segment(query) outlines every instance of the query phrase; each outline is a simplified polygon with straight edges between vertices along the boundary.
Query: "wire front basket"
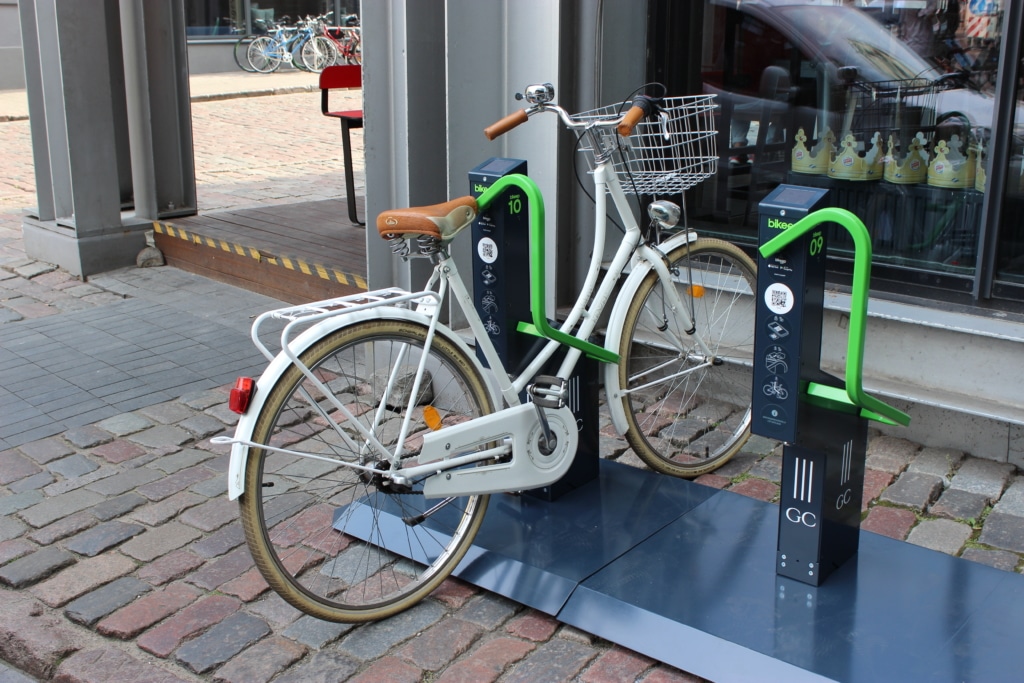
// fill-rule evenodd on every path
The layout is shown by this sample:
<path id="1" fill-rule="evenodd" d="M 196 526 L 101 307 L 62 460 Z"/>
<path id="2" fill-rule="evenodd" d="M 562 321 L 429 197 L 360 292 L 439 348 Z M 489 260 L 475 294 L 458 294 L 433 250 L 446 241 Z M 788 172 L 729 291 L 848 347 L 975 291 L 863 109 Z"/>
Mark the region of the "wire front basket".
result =
<path id="1" fill-rule="evenodd" d="M 667 195 L 680 193 L 715 173 L 718 162 L 713 114 L 716 107 L 713 94 L 663 98 L 662 114 L 642 120 L 628 138 L 621 138 L 613 127 L 599 130 L 600 143 L 606 152 L 612 152 L 612 165 L 626 194 Z M 591 110 L 574 116 L 578 120 L 609 120 L 625 113 L 631 106 L 629 102 Z M 592 169 L 596 152 L 591 146 L 593 137 L 583 135 L 580 149 L 585 152 Z"/>

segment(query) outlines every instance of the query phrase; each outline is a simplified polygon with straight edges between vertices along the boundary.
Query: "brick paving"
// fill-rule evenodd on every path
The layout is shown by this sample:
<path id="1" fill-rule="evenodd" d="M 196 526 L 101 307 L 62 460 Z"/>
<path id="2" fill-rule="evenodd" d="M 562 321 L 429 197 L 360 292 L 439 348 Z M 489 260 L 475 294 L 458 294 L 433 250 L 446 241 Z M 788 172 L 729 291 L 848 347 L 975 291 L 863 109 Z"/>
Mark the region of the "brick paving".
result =
<path id="1" fill-rule="evenodd" d="M 231 431 L 236 418 L 223 407 L 229 380 L 209 372 L 190 384 L 150 385 L 140 378 L 188 370 L 188 359 L 163 367 L 178 353 L 168 339 L 172 328 L 153 329 L 154 319 L 178 317 L 180 342 L 199 357 L 198 339 L 217 339 L 213 348 L 230 349 L 218 363 L 235 362 L 247 340 L 247 318 L 269 300 L 169 268 L 124 269 L 82 281 L 25 255 L 20 233 L 20 208 L 35 203 L 27 121 L 0 122 L 0 353 L 0 419 L 25 426 L 0 435 L 0 526 L 0 681 L 99 682 L 113 681 L 473 681 L 643 681 L 647 683 L 702 680 L 453 579 L 418 606 L 382 623 L 355 626 L 326 623 L 300 614 L 271 592 L 253 567 L 242 537 L 236 506 L 225 500 L 227 449 L 210 444 L 210 437 Z M 1024 570 L 1024 475 L 1012 466 L 875 433 L 869 442 L 862 528 L 1013 573 Z M 341 163 L 336 127 L 319 116 L 317 92 L 203 102 L 193 105 L 199 204 L 205 210 L 327 198 L 341 194 Z M 755 437 L 731 463 L 698 481 L 763 500 L 778 501 L 780 445 Z M 639 467 L 639 461 L 602 417 L 602 454 Z M 104 364 L 103 345 L 134 341 L 134 350 Z M 103 393 L 116 378 L 118 397 Z"/>

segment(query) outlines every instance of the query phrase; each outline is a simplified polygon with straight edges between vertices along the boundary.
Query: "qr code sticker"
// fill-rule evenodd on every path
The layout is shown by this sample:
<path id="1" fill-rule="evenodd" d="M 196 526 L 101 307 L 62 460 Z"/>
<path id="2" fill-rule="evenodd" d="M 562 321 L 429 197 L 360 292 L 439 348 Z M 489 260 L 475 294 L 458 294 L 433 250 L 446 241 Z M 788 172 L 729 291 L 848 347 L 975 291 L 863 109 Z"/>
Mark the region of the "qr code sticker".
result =
<path id="1" fill-rule="evenodd" d="M 787 286 L 781 283 L 773 283 L 767 287 L 764 293 L 764 302 L 772 313 L 779 315 L 784 315 L 791 311 L 795 304 L 793 291 Z"/>

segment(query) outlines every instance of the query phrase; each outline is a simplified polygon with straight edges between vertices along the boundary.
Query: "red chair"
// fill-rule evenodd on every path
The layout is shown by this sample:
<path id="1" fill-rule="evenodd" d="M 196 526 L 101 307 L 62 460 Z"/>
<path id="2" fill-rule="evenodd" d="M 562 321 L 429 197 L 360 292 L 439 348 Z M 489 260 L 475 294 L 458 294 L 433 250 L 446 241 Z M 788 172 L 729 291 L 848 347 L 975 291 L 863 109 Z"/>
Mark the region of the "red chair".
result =
<path id="1" fill-rule="evenodd" d="M 333 89 L 348 89 L 361 87 L 361 65 L 336 65 L 325 68 L 320 74 L 319 85 L 322 94 L 321 105 L 323 115 L 338 118 L 341 124 L 344 159 L 346 195 L 350 221 L 361 226 L 366 224 L 358 220 L 355 201 L 354 178 L 350 133 L 350 129 L 363 127 L 363 110 L 331 111 L 329 105 L 329 91 Z"/>

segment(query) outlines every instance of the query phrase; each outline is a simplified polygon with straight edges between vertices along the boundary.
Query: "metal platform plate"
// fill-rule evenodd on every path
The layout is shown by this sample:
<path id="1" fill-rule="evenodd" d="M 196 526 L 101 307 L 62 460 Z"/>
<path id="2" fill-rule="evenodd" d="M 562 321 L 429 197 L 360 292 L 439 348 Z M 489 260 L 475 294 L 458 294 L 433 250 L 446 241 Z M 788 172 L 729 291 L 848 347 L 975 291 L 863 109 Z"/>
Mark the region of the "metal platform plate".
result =
<path id="1" fill-rule="evenodd" d="M 547 501 L 528 496 L 492 495 L 487 515 L 471 549 L 454 573 L 459 578 L 555 616 L 579 584 L 714 495 L 715 490 L 666 477 L 658 477 L 634 468 L 602 462 L 598 479 L 553 501 Z"/>
<path id="2" fill-rule="evenodd" d="M 456 572 L 460 578 L 547 613 L 564 622 L 710 680 L 865 681 L 1016 681 L 1024 670 L 1024 650 L 1017 642 L 1024 623 L 1024 577 L 862 531 L 859 553 L 816 588 L 774 575 L 778 512 L 777 506 L 602 460 L 599 479 L 552 502 L 527 497 L 495 496 L 474 546 Z"/>

